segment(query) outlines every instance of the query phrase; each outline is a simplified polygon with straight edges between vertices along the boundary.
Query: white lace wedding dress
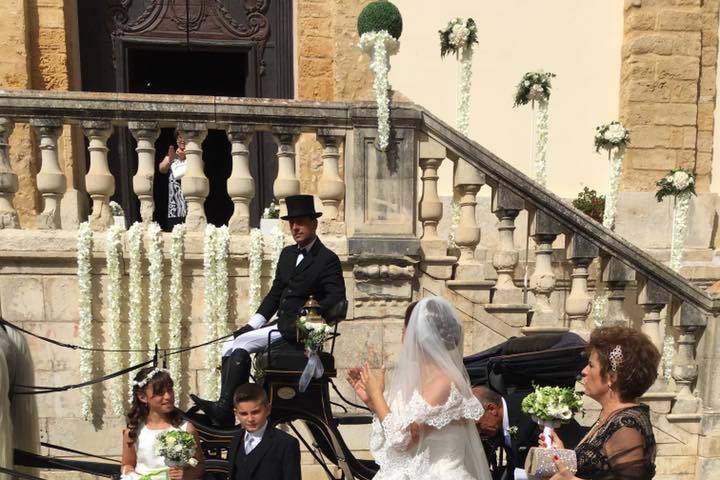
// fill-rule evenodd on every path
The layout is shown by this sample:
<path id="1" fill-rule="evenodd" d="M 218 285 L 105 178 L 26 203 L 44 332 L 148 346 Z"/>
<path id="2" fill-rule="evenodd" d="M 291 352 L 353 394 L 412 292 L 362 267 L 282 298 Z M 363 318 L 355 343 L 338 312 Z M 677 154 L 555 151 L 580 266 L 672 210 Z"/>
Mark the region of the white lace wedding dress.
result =
<path id="1" fill-rule="evenodd" d="M 387 415 L 382 423 L 376 417 L 373 422 L 369 448 L 380 468 L 374 479 L 379 480 L 479 480 L 491 479 L 482 447 L 478 449 L 478 441 L 468 441 L 469 436 L 477 436 L 475 421 L 483 414 L 483 408 L 474 396 L 463 397 L 452 383 L 448 400 L 442 405 L 430 406 L 416 389 L 410 401 L 406 405 L 398 395 L 390 404 L 391 413 Z M 413 440 L 410 429 L 412 424 L 418 425 L 418 433 Z"/>

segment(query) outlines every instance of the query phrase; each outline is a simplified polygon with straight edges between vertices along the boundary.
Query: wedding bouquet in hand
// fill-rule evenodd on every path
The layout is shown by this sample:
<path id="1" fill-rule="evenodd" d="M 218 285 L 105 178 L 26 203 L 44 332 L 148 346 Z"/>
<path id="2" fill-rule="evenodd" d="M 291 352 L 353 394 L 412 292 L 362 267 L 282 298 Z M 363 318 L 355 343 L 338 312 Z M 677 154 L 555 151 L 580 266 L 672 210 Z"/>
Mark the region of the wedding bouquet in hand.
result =
<path id="1" fill-rule="evenodd" d="M 188 467 L 195 467 L 198 462 L 194 457 L 197 446 L 194 437 L 191 433 L 183 431 L 168 431 L 158 435 L 155 445 L 155 453 L 163 458 L 167 467 L 177 467 L 181 468 Z"/>
<path id="2" fill-rule="evenodd" d="M 521 405 L 522 411 L 527 414 L 542 427 L 547 448 L 532 447 L 528 453 L 525 464 L 525 470 L 530 478 L 549 478 L 558 472 L 553 458 L 555 456 L 559 457 L 563 464 L 573 473 L 577 471 L 577 461 L 574 450 L 552 448 L 552 435 L 551 428 L 556 428 L 572 419 L 576 413 L 583 411 L 582 397 L 571 388 L 545 386 L 543 387 L 535 386 L 535 390 L 524 398 Z"/>

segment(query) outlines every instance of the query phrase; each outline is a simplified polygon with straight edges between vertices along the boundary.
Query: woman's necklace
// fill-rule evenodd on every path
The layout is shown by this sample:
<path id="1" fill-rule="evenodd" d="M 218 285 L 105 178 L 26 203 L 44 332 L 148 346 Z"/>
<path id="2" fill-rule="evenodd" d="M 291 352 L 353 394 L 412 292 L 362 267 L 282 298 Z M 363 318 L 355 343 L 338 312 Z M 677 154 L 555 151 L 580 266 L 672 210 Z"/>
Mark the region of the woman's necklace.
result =
<path id="1" fill-rule="evenodd" d="M 621 404 L 621 405 L 612 410 L 603 418 L 602 411 L 598 419 L 588 432 L 579 443 L 583 443 L 587 440 L 594 437 L 597 433 L 607 422 L 617 412 L 624 409 L 634 406 L 634 404 Z"/>

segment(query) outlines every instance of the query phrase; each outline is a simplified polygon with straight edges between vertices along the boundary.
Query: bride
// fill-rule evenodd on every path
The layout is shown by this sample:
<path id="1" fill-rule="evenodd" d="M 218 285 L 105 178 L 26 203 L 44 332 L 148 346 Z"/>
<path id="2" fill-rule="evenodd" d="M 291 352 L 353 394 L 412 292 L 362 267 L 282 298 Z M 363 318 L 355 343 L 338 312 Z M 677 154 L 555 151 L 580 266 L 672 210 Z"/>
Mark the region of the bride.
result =
<path id="1" fill-rule="evenodd" d="M 455 315 L 452 306 L 443 298 L 431 297 L 417 303 L 403 332 L 403 342 L 398 364 L 389 388 L 384 392 L 384 366 L 378 375 L 372 373 L 367 363 L 361 368 L 352 368 L 348 374 L 348 381 L 361 399 L 375 414 L 369 448 L 380 468 L 375 480 L 419 480 L 444 478 L 442 480 L 489 480 L 491 476 L 474 422 L 483 414 L 483 408 L 474 396 L 462 360 L 463 333 L 461 324 Z"/>

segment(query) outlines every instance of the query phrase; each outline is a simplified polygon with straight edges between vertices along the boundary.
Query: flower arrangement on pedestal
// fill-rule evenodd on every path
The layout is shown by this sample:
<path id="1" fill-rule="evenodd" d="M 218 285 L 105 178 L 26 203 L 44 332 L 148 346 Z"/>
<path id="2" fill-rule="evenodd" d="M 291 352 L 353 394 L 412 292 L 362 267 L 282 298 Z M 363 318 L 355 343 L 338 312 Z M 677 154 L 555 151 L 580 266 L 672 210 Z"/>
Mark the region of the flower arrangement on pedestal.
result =
<path id="1" fill-rule="evenodd" d="M 449 54 L 454 54 L 460 61 L 460 80 L 457 101 L 457 127 L 463 134 L 467 135 L 469 128 L 469 118 L 471 94 L 473 46 L 478 43 L 477 32 L 477 26 L 472 18 L 464 19 L 458 17 L 450 21 L 445 29 L 439 31 L 441 52 L 442 59 Z"/>
<path id="2" fill-rule="evenodd" d="M 122 278 L 121 266 L 122 254 L 122 233 L 125 229 L 117 225 L 112 225 L 107 232 L 106 243 L 106 255 L 107 279 L 105 296 L 106 300 L 105 311 L 110 350 L 114 350 L 107 355 L 108 363 L 106 371 L 114 372 L 122 369 L 122 357 L 119 351 L 121 347 L 120 340 L 120 329 Z M 120 416 L 124 414 L 124 397 L 121 377 L 111 378 L 109 390 L 110 408 L 113 415 Z"/>
<path id="3" fill-rule="evenodd" d="M 607 151 L 610 164 L 609 185 L 603 216 L 603 226 L 613 230 L 615 222 L 618 192 L 625 150 L 630 142 L 630 133 L 619 121 L 613 121 L 595 128 L 594 145 L 597 153 L 602 149 Z M 609 294 L 605 292 L 596 296 L 592 308 L 591 317 L 596 326 L 601 326 Z"/>
<path id="4" fill-rule="evenodd" d="M 79 226 L 77 242 L 77 253 L 79 296 L 79 320 L 78 324 L 80 343 L 83 347 L 93 347 L 92 330 L 92 269 L 91 264 L 93 244 L 93 233 L 88 222 L 84 222 Z M 90 380 L 92 376 L 92 352 L 81 349 L 79 370 L 81 383 Z M 81 390 L 82 399 L 81 404 L 81 411 L 84 418 L 89 419 L 91 414 L 92 394 L 92 388 L 86 387 Z"/>
<path id="5" fill-rule="evenodd" d="M 671 244 L 670 266 L 673 270 L 678 271 L 681 265 L 683 250 L 687 234 L 687 228 L 689 217 L 689 209 L 691 196 L 696 195 L 695 188 L 695 180 L 692 172 L 684 169 L 673 169 L 666 176 L 659 180 L 656 184 L 659 188 L 655 195 L 658 202 L 660 202 L 667 196 L 674 196 L 674 203 Z"/>
<path id="6" fill-rule="evenodd" d="M 182 267 L 185 252 L 184 247 L 184 242 L 186 230 L 185 223 L 174 226 L 171 236 L 170 267 L 171 272 L 169 298 L 170 302 L 169 321 L 169 345 L 170 349 L 175 350 L 180 349 L 182 345 L 182 306 L 183 302 Z M 176 398 L 182 399 L 182 382 L 181 359 L 180 355 L 171 355 L 168 359 L 168 369 L 171 376 L 176 382 L 174 389 Z"/>
<path id="7" fill-rule="evenodd" d="M 389 93 L 390 87 L 388 79 L 389 66 L 389 57 L 397 53 L 399 49 L 399 40 L 403 27 L 401 14 L 395 5 L 387 0 L 377 0 L 368 4 L 358 16 L 357 27 L 360 37 L 359 48 L 371 57 L 370 67 L 375 75 L 373 85 L 376 97 L 378 125 L 378 134 L 377 145 L 379 149 L 385 150 L 389 143 L 390 122 L 389 117 Z"/>
<path id="8" fill-rule="evenodd" d="M 533 140 L 533 151 L 532 168 L 535 181 L 545 187 L 547 179 L 546 170 L 548 135 L 548 105 L 551 92 L 551 81 L 556 75 L 551 72 L 538 71 L 525 73 L 516 88 L 514 103 L 515 107 L 530 103 L 533 111 L 531 133 Z M 535 107 L 536 101 L 538 105 L 537 111 Z"/>

